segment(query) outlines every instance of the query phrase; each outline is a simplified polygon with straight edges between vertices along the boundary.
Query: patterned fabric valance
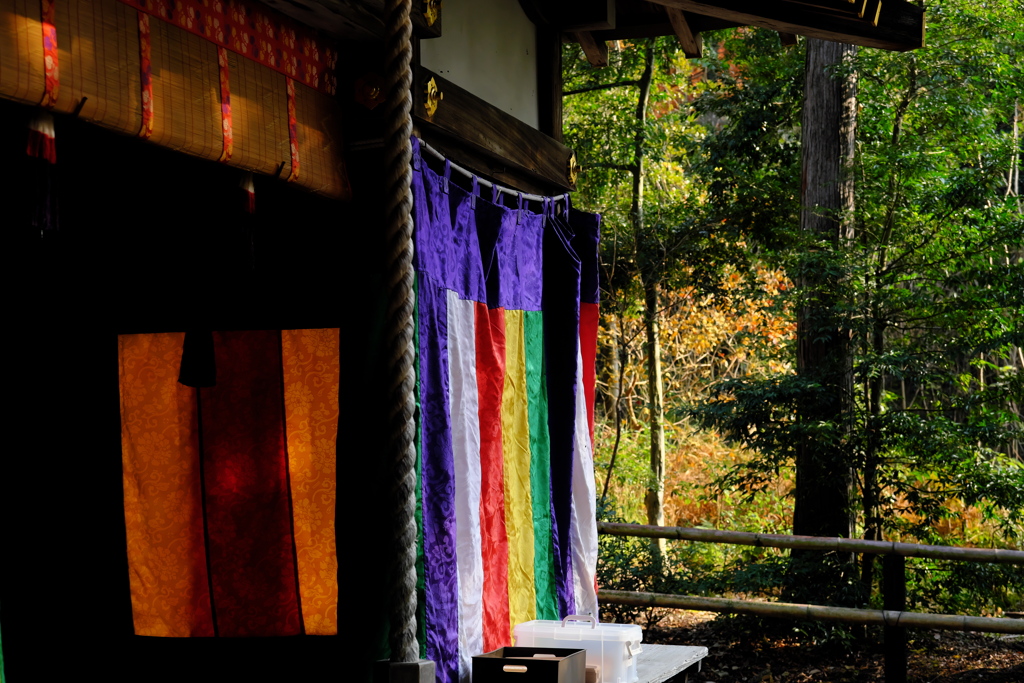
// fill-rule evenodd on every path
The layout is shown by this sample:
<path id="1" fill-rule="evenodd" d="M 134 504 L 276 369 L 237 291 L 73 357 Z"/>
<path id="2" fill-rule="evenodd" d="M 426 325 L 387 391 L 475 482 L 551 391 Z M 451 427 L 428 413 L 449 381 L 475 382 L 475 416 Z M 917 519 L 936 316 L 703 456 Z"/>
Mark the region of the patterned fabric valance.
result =
<path id="1" fill-rule="evenodd" d="M 338 55 L 337 49 L 312 31 L 265 7 L 241 0 L 120 0 L 132 7 L 172 23 L 219 46 L 249 58 L 326 94 L 335 94 L 336 78 L 334 71 Z"/>
<path id="2" fill-rule="evenodd" d="M 267 9 L 252 10 L 249 4 L 211 0 L 162 0 L 0 0 L 0 97 L 44 107 L 59 113 L 76 113 L 82 119 L 186 153 L 281 178 L 330 197 L 347 198 L 350 190 L 342 153 L 340 107 L 332 96 L 334 49 L 322 46 L 316 36 L 300 36 L 295 27 Z M 207 23 L 223 32 L 223 40 L 209 39 L 203 32 Z"/>

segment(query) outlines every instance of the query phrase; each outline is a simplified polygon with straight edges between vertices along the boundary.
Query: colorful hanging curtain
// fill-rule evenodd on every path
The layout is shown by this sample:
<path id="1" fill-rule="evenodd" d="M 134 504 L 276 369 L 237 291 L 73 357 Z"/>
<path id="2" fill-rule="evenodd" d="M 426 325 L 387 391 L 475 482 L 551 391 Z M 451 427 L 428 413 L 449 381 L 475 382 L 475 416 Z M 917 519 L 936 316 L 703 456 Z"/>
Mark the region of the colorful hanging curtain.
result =
<path id="1" fill-rule="evenodd" d="M 467 678 L 472 655 L 510 645 L 513 626 L 536 618 L 555 619 L 574 613 L 597 614 L 595 579 L 597 543 L 590 415 L 596 330 L 598 216 L 575 211 L 557 213 L 547 201 L 541 214 L 528 210 L 521 199 L 513 210 L 479 197 L 478 186 L 467 192 L 426 166 L 414 138 L 413 178 L 417 299 L 419 399 L 421 411 L 421 495 L 425 656 L 436 663 L 438 682 L 450 683 Z"/>
<path id="2" fill-rule="evenodd" d="M 132 606 L 136 634 L 154 636 L 265 636 L 337 633 L 337 563 L 334 528 L 335 490 L 335 451 L 339 405 L 339 329 L 218 332 L 179 334 L 121 335 L 119 342 L 123 477 Z"/>

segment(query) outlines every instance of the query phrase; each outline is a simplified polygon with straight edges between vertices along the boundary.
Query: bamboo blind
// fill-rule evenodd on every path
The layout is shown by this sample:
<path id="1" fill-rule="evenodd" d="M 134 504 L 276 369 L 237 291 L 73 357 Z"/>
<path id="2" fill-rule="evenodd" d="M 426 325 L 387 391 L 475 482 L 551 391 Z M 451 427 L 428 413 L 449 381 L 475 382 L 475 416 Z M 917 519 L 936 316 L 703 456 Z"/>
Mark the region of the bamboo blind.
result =
<path id="1" fill-rule="evenodd" d="M 139 50 L 136 12 L 116 0 L 95 0 L 91 2 L 60 2 L 56 4 L 55 24 L 57 29 L 60 76 L 60 89 L 54 111 L 72 113 L 82 103 L 80 118 L 129 135 L 137 133 L 141 122 Z"/>
<path id="2" fill-rule="evenodd" d="M 299 184 L 328 196 L 347 196 L 350 190 L 343 162 L 341 141 L 340 118 L 334 112 L 337 103 L 307 86 L 296 82 L 295 91 L 298 126 L 299 155 L 301 166 Z"/>
<path id="3" fill-rule="evenodd" d="M 216 46 L 198 36 L 186 32 L 167 22 L 154 19 L 150 22 L 154 113 L 152 142 L 202 158 L 215 160 L 220 157 L 223 145 L 221 126 L 219 73 Z"/>
<path id="4" fill-rule="evenodd" d="M 36 0 L 0 0 L 0 93 L 3 97 L 25 103 L 35 104 L 40 101 L 44 90 L 43 54 L 40 2 Z"/>
<path id="5" fill-rule="evenodd" d="M 153 129 L 150 142 L 204 159 L 219 160 L 247 170 L 272 175 L 282 168 L 281 178 L 291 177 L 287 76 L 231 51 L 227 55 L 233 141 L 231 157 L 223 159 L 224 139 L 218 46 L 169 22 L 150 17 L 150 29 Z M 138 11 L 118 0 L 59 0 L 55 6 L 60 85 L 54 112 L 77 113 L 81 118 L 124 134 L 139 135 L 142 128 L 142 86 Z M 341 147 L 340 107 L 335 99 L 301 83 L 294 82 L 300 171 L 293 183 L 326 196 L 344 199 L 350 193 Z M 40 0 L 0 0 L 0 97 L 31 104 L 39 104 L 45 91 Z"/>
<path id="6" fill-rule="evenodd" d="M 233 124 L 235 138 L 232 163 L 256 172 L 275 175 L 281 163 L 285 162 L 285 172 L 281 175 L 286 178 L 290 159 L 287 108 L 286 77 L 262 65 L 231 52 L 228 56 Z"/>

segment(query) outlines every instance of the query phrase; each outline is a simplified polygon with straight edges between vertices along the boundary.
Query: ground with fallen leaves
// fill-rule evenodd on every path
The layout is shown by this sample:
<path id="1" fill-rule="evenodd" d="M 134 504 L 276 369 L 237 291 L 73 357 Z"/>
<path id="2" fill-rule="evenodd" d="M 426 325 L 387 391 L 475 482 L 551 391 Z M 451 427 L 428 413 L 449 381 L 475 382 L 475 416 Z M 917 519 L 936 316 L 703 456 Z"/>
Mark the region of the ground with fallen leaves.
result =
<path id="1" fill-rule="evenodd" d="M 778 624 L 772 635 L 751 631 L 749 621 L 716 618 L 714 613 L 677 611 L 667 616 L 655 626 L 644 631 L 644 642 L 650 643 L 706 646 L 709 652 L 700 672 L 689 677 L 690 683 L 855 683 L 884 683 L 884 658 L 881 646 L 881 630 L 869 631 L 843 646 L 800 643 L 791 633 L 792 624 Z M 1024 636 L 915 630 L 909 632 L 908 683 L 1024 683 Z"/>

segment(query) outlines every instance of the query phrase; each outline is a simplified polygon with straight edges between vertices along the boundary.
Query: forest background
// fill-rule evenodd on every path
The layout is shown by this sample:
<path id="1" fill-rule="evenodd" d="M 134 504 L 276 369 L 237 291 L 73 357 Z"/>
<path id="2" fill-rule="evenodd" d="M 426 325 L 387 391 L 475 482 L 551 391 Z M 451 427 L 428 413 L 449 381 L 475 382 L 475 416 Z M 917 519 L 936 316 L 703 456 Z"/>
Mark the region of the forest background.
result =
<path id="1" fill-rule="evenodd" d="M 799 486 L 796 464 L 805 457 L 844 484 L 845 495 L 811 501 L 813 515 L 848 521 L 854 537 L 964 546 L 1020 548 L 1024 529 L 1024 258 L 1024 218 L 1020 174 L 1024 109 L 1024 18 L 1017 0 L 980 3 L 946 0 L 926 3 L 927 46 L 904 54 L 865 48 L 850 50 L 820 77 L 839 80 L 856 97 L 852 155 L 841 165 L 852 195 L 827 218 L 842 228 L 834 236 L 807 230 L 801 219 L 801 146 L 807 40 L 785 48 L 775 32 L 747 28 L 704 34 L 703 57 L 688 61 L 673 38 L 610 44 L 608 67 L 594 68 L 572 43 L 564 52 L 565 139 L 584 167 L 576 203 L 602 214 L 602 315 L 595 464 L 603 518 L 631 522 L 792 534 L 795 499 L 815 487 L 805 475 Z M 881 606 L 875 559 L 817 556 L 805 567 L 777 550 L 695 543 L 660 546 L 618 537 L 601 537 L 601 587 L 699 595 L 736 595 L 826 604 Z M 908 609 L 977 615 L 1024 609 L 1024 575 L 1017 566 L 908 560 Z M 798 341 L 840 350 L 810 369 Z M 608 606 L 606 617 L 658 619 L 657 611 Z M 818 637 L 835 631 L 802 624 L 800 631 Z"/>

